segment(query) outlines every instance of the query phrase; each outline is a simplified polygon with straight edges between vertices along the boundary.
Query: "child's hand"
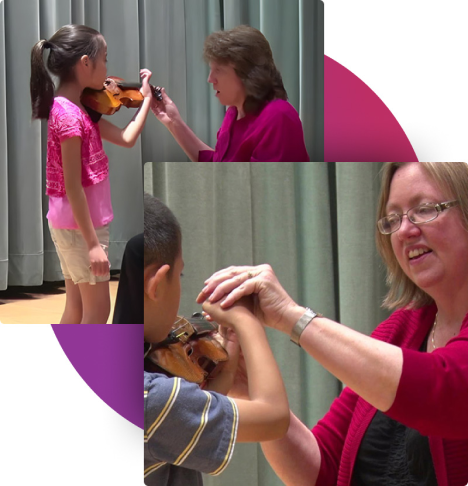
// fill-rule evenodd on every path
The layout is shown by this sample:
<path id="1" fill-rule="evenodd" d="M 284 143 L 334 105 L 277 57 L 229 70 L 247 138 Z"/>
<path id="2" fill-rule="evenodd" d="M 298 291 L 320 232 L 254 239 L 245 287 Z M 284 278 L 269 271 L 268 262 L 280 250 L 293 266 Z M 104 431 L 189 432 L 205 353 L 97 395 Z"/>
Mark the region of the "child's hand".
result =
<path id="1" fill-rule="evenodd" d="M 153 96 L 151 87 L 149 83 L 149 81 L 153 73 L 149 70 L 144 68 L 140 70 L 140 76 L 142 79 L 142 86 L 140 90 L 140 91 L 145 98 L 152 98 L 152 95 Z"/>
<path id="2" fill-rule="evenodd" d="M 96 245 L 89 250 L 89 256 L 91 269 L 92 273 L 96 276 L 106 276 L 109 272 L 109 263 L 108 258 L 106 254 L 101 245 Z"/>
<path id="3" fill-rule="evenodd" d="M 203 303 L 203 310 L 209 315 L 211 319 L 224 326 L 231 327 L 235 329 L 243 325 L 244 321 L 249 320 L 250 322 L 252 318 L 256 319 L 253 314 L 253 303 L 251 298 L 247 297 L 242 299 L 228 309 L 222 309 L 218 303 L 211 303 L 207 301 Z"/>

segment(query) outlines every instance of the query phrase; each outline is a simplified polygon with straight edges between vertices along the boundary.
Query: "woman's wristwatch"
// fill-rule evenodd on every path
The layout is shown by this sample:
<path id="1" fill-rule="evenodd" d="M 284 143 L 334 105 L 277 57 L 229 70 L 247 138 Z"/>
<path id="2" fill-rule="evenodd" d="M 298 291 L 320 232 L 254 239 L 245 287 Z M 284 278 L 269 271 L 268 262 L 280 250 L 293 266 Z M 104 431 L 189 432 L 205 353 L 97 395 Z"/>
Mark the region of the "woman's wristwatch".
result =
<path id="1" fill-rule="evenodd" d="M 293 328 L 290 336 L 290 340 L 301 348 L 300 342 L 300 338 L 303 332 L 307 326 L 311 323 L 314 318 L 319 317 L 323 317 L 323 315 L 315 312 L 311 308 L 306 308 L 306 311 L 296 323 Z"/>

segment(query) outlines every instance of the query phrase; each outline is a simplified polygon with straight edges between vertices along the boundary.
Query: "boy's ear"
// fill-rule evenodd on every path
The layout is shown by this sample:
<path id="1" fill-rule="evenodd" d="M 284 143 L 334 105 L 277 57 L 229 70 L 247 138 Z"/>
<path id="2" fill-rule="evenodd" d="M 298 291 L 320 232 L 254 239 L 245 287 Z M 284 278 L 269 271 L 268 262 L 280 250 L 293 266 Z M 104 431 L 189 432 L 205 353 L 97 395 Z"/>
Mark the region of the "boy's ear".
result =
<path id="1" fill-rule="evenodd" d="M 144 289 L 147 296 L 152 300 L 157 300 L 166 283 L 167 275 L 171 268 L 167 263 L 161 267 L 157 269 L 156 265 L 151 265 L 145 268 L 144 275 Z"/>

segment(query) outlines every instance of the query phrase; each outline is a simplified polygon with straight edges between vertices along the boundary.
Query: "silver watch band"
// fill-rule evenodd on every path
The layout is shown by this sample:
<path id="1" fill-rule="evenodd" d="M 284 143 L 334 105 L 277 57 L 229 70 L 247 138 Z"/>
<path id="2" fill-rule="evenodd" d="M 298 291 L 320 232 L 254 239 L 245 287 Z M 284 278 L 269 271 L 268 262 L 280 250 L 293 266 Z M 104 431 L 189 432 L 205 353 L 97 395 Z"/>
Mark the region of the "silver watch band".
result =
<path id="1" fill-rule="evenodd" d="M 311 308 L 306 308 L 306 311 L 296 323 L 293 328 L 291 333 L 290 340 L 301 348 L 300 342 L 300 338 L 302 334 L 305 329 L 315 317 L 321 317 L 322 315 L 315 312 Z"/>

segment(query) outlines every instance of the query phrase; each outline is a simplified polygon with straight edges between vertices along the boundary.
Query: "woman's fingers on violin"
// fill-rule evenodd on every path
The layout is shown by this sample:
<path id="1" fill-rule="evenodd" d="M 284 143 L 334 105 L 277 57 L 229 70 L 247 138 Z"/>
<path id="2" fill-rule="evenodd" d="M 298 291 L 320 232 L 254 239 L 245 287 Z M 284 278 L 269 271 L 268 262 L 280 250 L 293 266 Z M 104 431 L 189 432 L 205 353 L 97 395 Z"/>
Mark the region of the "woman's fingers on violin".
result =
<path id="1" fill-rule="evenodd" d="M 213 303 L 220 301 L 221 308 L 226 309 L 228 308 L 243 297 L 251 295 L 258 292 L 257 283 L 253 277 L 251 278 L 248 273 L 243 273 L 218 285 L 211 295 L 209 296 L 208 301 Z"/>
<path id="2" fill-rule="evenodd" d="M 223 309 L 227 309 L 242 298 L 253 294 L 257 292 L 256 282 L 250 279 L 247 282 L 240 286 L 235 288 L 230 292 L 224 295 L 222 298 L 220 305 Z"/>
<path id="3" fill-rule="evenodd" d="M 212 302 L 216 302 L 226 294 L 230 293 L 234 288 L 238 287 L 248 280 L 253 278 L 257 271 L 257 267 L 245 266 L 240 267 L 231 267 L 217 272 L 205 281 L 205 286 L 197 298 L 197 302 L 201 303 L 208 299 Z"/>
<path id="4" fill-rule="evenodd" d="M 162 87 L 161 90 L 161 92 L 164 104 L 165 103 L 170 102 L 172 101 L 170 97 L 168 96 L 164 87 Z"/>
<path id="5" fill-rule="evenodd" d="M 235 267 L 233 266 L 216 272 L 211 276 L 204 282 L 205 286 L 199 294 L 196 299 L 197 303 L 202 303 L 210 297 L 213 293 L 219 284 L 240 274 L 244 272 L 253 267 Z"/>
<path id="6" fill-rule="evenodd" d="M 239 274 L 245 272 L 252 271 L 257 267 L 249 266 L 232 266 L 227 268 L 219 270 L 206 280 L 205 279 L 205 284 L 214 283 L 219 283 L 222 281 L 235 276 Z"/>

